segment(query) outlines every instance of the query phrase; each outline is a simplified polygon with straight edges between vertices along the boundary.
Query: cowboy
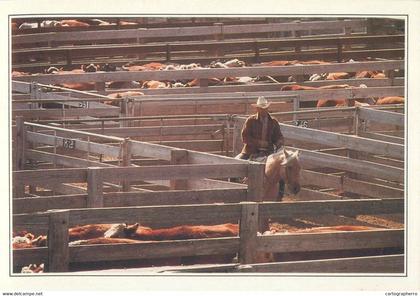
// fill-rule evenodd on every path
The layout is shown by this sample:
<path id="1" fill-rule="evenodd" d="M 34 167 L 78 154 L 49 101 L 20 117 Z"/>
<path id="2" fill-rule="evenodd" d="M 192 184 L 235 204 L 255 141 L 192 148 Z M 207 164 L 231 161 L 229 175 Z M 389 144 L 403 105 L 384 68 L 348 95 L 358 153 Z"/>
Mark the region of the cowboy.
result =
<path id="1" fill-rule="evenodd" d="M 277 120 L 271 117 L 268 111 L 270 104 L 264 96 L 259 96 L 256 104 L 251 105 L 257 108 L 257 113 L 248 117 L 242 130 L 242 140 L 244 144 L 242 151 L 234 158 L 243 159 L 249 159 L 251 155 L 266 156 L 270 155 L 284 145 L 284 141 L 282 133 L 281 133 L 279 124 Z"/>
<path id="2" fill-rule="evenodd" d="M 276 151 L 284 145 L 284 139 L 282 133 L 281 133 L 279 124 L 277 120 L 271 117 L 268 111 L 270 104 L 264 96 L 259 96 L 256 104 L 251 105 L 257 108 L 257 113 L 248 117 L 242 130 L 242 140 L 244 144 L 242 151 L 235 158 L 248 160 L 251 155 L 258 156 L 267 156 Z M 283 197 L 285 188 L 285 184 L 282 179 L 279 183 L 279 196 Z"/>

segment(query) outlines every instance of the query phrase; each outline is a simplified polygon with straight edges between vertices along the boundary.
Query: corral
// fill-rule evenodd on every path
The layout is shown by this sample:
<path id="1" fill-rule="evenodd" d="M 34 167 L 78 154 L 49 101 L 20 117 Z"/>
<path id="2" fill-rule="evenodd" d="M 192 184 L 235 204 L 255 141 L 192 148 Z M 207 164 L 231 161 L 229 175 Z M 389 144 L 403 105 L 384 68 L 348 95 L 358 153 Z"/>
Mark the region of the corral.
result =
<path id="1" fill-rule="evenodd" d="M 318 100 L 326 98 L 352 101 L 393 96 L 404 97 L 404 32 L 400 30 L 398 21 L 386 20 L 395 26 L 393 32 L 378 32 L 378 25 L 370 19 L 289 21 L 282 19 L 165 20 L 150 27 L 151 19 L 137 17 L 137 24 L 126 29 L 116 23 L 108 28 L 34 28 L 27 32 L 16 30 L 12 38 L 12 70 L 32 72 L 12 77 L 13 213 L 13 232 L 28 231 L 36 235 L 48 235 L 47 246 L 13 250 L 13 267 L 17 273 L 23 265 L 45 263 L 47 272 L 61 272 L 143 266 L 136 272 L 209 272 L 404 273 L 405 141 L 405 110 L 403 104 L 314 108 Z M 287 196 L 280 202 L 263 201 L 264 164 L 233 158 L 242 148 L 241 129 L 258 95 L 271 100 L 270 114 L 278 120 L 288 149 L 300 151 L 302 190 L 295 196 Z M 140 241 L 134 244 L 69 245 L 68 230 L 80 224 L 137 223 L 153 228 L 165 228 L 183 225 L 211 225 L 229 223 L 239 224 L 238 236 L 168 241 Z M 76 68 L 91 63 L 101 66 L 112 63 L 120 67 L 135 59 L 138 66 L 154 61 L 169 65 L 188 63 L 207 64 L 215 60 L 224 61 L 236 58 L 247 64 L 240 67 L 122 71 L 86 73 L 50 74 L 37 73 L 50 66 Z M 229 263 L 200 266 L 167 266 L 151 269 L 146 266 L 166 265 L 164 259 L 201 256 L 223 256 L 232 254 L 237 258 Z M 165 81 L 191 81 L 198 78 L 197 86 L 150 89 L 140 88 L 109 88 L 110 82 Z M 347 79 L 310 81 L 307 77 L 313 74 L 341 72 L 356 73 L 362 71 L 382 71 L 385 77 L 381 79 L 351 77 Z M 372 230 L 299 233 L 299 229 L 339 225 L 367 226 Z M 295 64 L 276 66 L 263 64 L 274 60 L 327 60 L 326 64 Z M 296 84 L 317 88 L 309 90 L 283 91 L 282 87 Z M 62 85 L 89 84 L 93 86 L 91 91 L 78 91 Z M 260 77 L 248 83 L 225 79 L 233 77 Z M 279 233 L 262 234 L 264 221 Z M 123 94 L 115 99 L 107 95 L 126 91 L 139 91 L 143 94 Z M 271 263 L 261 262 L 260 254 L 271 254 Z M 230 182 L 231 177 L 248 179 L 247 184 Z M 344 88 L 326 89 L 322 86 L 344 84 Z M 213 77 L 224 83 L 211 86 Z"/>

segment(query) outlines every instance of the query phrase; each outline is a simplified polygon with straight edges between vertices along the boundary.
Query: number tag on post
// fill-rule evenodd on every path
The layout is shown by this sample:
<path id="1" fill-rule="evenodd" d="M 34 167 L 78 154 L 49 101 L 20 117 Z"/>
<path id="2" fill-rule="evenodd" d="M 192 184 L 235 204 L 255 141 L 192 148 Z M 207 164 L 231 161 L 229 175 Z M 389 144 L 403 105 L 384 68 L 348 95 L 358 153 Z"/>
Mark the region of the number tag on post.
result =
<path id="1" fill-rule="evenodd" d="M 80 108 L 88 108 L 89 106 L 88 101 L 81 101 L 83 102 L 79 102 L 78 104 Z"/>
<path id="2" fill-rule="evenodd" d="M 76 141 L 73 139 L 67 139 L 63 138 L 63 148 L 70 149 L 75 149 L 75 147 Z"/>
<path id="3" fill-rule="evenodd" d="M 293 122 L 294 124 L 294 125 L 306 128 L 308 127 L 308 121 L 304 120 L 297 120 Z"/>

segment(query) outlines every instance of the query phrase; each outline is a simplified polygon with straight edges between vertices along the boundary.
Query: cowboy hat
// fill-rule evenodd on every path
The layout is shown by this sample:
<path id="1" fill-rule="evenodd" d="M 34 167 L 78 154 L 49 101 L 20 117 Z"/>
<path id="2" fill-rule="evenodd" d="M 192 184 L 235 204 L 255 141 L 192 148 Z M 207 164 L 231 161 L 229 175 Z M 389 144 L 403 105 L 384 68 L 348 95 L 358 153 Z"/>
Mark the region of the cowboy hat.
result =
<path id="1" fill-rule="evenodd" d="M 265 109 L 269 107 L 271 103 L 267 101 L 267 99 L 265 97 L 261 96 L 260 97 L 259 96 L 256 104 L 252 104 L 252 106 Z"/>

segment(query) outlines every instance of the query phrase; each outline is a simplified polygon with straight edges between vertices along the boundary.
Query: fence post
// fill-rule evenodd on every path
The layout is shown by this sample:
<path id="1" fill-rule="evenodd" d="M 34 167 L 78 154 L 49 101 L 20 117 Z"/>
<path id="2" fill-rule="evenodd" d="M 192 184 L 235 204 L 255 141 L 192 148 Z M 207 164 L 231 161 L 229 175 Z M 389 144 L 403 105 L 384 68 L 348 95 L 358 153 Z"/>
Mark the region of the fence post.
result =
<path id="1" fill-rule="evenodd" d="M 49 214 L 49 224 L 47 240 L 48 248 L 48 267 L 47 265 L 48 272 L 64 272 L 68 271 L 69 265 L 69 249 L 68 242 L 69 214 L 69 210 L 51 210 Z"/>
<path id="2" fill-rule="evenodd" d="M 221 23 L 217 22 L 212 25 L 219 28 L 219 32 L 215 34 L 214 33 L 214 38 L 216 41 L 220 41 L 224 40 L 223 25 L 223 23 Z M 213 54 L 215 54 L 217 57 L 225 55 L 224 54 L 224 49 L 219 46 L 217 46 L 214 51 Z"/>
<path id="3" fill-rule="evenodd" d="M 345 27 L 344 29 L 344 33 L 346 37 L 350 37 L 352 32 L 352 28 L 350 27 Z M 344 46 L 344 50 L 351 50 L 351 45 L 350 43 L 346 43 Z"/>
<path id="4" fill-rule="evenodd" d="M 242 146 L 241 135 L 241 128 L 239 125 L 238 121 L 233 118 L 234 122 L 233 129 L 233 139 L 232 143 L 233 147 L 233 156 L 235 157 L 240 151 Z"/>
<path id="5" fill-rule="evenodd" d="M 184 149 L 173 149 L 175 150 L 171 150 L 171 163 L 172 165 L 183 164 L 187 164 L 188 162 L 188 151 Z M 170 186 L 171 190 L 184 190 L 188 189 L 188 180 L 184 179 L 180 179 L 182 180 L 170 180 Z"/>
<path id="6" fill-rule="evenodd" d="M 241 216 L 239 234 L 240 239 L 239 258 L 239 262 L 242 264 L 250 264 L 255 262 L 255 260 L 257 249 L 257 241 L 258 221 L 259 211 L 258 204 L 253 202 L 241 202 Z"/>
<path id="7" fill-rule="evenodd" d="M 15 166 L 15 170 L 19 171 L 25 169 L 25 158 L 26 136 L 26 128 L 24 125 L 24 121 L 22 116 L 18 116 L 16 119 L 16 130 L 17 134 L 16 139 L 16 143 Z M 13 197 L 24 197 L 25 191 L 25 184 L 21 184 L 15 180 L 14 181 Z"/>
<path id="8" fill-rule="evenodd" d="M 125 168 L 126 167 L 130 166 L 131 162 L 131 143 L 130 138 L 125 138 L 122 144 L 122 164 Z M 125 192 L 130 191 L 130 182 L 128 181 L 122 181 L 122 190 Z"/>
<path id="9" fill-rule="evenodd" d="M 87 201 L 87 208 L 99 208 L 103 207 L 103 179 L 102 168 L 98 167 L 87 167 L 87 190 L 88 194 Z"/>
<path id="10" fill-rule="evenodd" d="M 258 202 L 263 201 L 264 193 L 264 183 L 265 165 L 264 163 L 250 162 L 248 165 L 248 183 L 247 200 L 249 201 L 253 201 Z"/>

